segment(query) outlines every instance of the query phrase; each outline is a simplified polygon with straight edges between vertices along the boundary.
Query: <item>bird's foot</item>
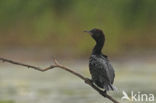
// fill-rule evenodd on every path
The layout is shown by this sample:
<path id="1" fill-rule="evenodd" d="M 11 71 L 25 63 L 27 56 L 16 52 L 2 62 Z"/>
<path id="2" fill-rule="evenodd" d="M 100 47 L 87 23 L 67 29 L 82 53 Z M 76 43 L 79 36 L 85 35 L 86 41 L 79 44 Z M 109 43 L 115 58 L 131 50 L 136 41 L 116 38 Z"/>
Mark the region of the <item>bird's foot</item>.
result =
<path id="1" fill-rule="evenodd" d="M 85 79 L 85 83 L 90 84 L 92 84 L 93 83 L 91 79 L 87 78 Z"/>
<path id="2" fill-rule="evenodd" d="M 102 92 L 105 94 L 107 94 L 107 91 L 105 90 Z"/>
<path id="3" fill-rule="evenodd" d="M 105 90 L 103 91 L 99 91 L 99 93 L 105 97 L 107 96 L 107 91 Z"/>

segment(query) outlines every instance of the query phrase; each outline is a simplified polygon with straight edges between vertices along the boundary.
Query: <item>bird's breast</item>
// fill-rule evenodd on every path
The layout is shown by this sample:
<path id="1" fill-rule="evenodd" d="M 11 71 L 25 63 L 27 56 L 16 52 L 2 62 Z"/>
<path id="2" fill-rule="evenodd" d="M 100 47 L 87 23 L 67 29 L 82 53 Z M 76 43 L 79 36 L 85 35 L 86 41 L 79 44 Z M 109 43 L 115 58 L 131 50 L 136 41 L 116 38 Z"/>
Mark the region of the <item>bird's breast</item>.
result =
<path id="1" fill-rule="evenodd" d="M 106 58 L 100 56 L 92 55 L 91 56 L 89 60 L 89 63 L 93 63 L 104 64 L 108 61 Z"/>

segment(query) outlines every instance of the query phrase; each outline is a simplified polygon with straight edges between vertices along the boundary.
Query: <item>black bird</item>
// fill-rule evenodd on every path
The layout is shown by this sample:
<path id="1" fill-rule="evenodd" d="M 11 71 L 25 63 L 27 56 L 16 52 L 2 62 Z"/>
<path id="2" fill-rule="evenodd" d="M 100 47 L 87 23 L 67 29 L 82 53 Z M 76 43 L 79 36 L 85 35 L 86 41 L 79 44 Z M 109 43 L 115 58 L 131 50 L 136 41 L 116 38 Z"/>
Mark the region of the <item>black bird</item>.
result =
<path id="1" fill-rule="evenodd" d="M 101 51 L 104 45 L 105 41 L 105 36 L 103 32 L 101 31 L 103 30 L 97 29 L 93 29 L 89 31 L 86 31 L 84 32 L 88 32 L 91 36 L 96 42 L 96 44 L 92 51 L 92 53 L 89 60 L 89 68 L 92 78 L 92 82 L 98 86 L 99 87 L 105 89 L 105 91 L 114 90 L 115 90 L 115 87 L 113 85 L 115 75 L 114 70 L 112 66 L 109 61 L 107 56 L 103 54 L 102 53 Z"/>

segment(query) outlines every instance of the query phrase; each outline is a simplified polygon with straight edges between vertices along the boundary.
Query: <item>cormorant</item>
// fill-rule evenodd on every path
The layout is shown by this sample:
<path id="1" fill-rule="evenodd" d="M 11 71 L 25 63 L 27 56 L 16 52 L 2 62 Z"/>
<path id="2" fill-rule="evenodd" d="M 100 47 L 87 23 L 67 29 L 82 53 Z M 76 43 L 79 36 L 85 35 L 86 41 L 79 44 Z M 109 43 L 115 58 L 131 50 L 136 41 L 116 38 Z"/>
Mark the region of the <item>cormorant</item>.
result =
<path id="1" fill-rule="evenodd" d="M 92 51 L 92 53 L 89 59 L 89 67 L 90 73 L 92 77 L 92 82 L 98 86 L 99 87 L 105 89 L 105 91 L 114 90 L 115 90 L 115 87 L 113 85 L 115 75 L 114 70 L 112 66 L 109 61 L 107 56 L 103 54 L 102 53 L 101 51 L 104 45 L 105 41 L 105 36 L 103 32 L 101 31 L 103 30 L 97 29 L 93 29 L 89 31 L 84 31 L 87 32 L 91 35 L 91 36 L 96 42 L 96 44 Z"/>

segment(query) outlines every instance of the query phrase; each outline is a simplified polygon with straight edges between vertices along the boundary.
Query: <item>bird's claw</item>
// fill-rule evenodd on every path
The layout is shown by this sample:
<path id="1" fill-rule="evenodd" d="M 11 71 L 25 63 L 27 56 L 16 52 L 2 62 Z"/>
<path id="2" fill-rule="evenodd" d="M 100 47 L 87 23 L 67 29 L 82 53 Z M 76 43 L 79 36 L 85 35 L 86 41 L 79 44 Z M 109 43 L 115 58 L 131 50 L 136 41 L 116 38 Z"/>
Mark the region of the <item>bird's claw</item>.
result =
<path id="1" fill-rule="evenodd" d="M 107 93 L 106 89 L 105 91 L 99 91 L 99 93 L 105 97 L 106 97 Z"/>
<path id="2" fill-rule="evenodd" d="M 92 84 L 92 80 L 87 78 L 85 79 L 85 83 L 90 84 Z"/>

